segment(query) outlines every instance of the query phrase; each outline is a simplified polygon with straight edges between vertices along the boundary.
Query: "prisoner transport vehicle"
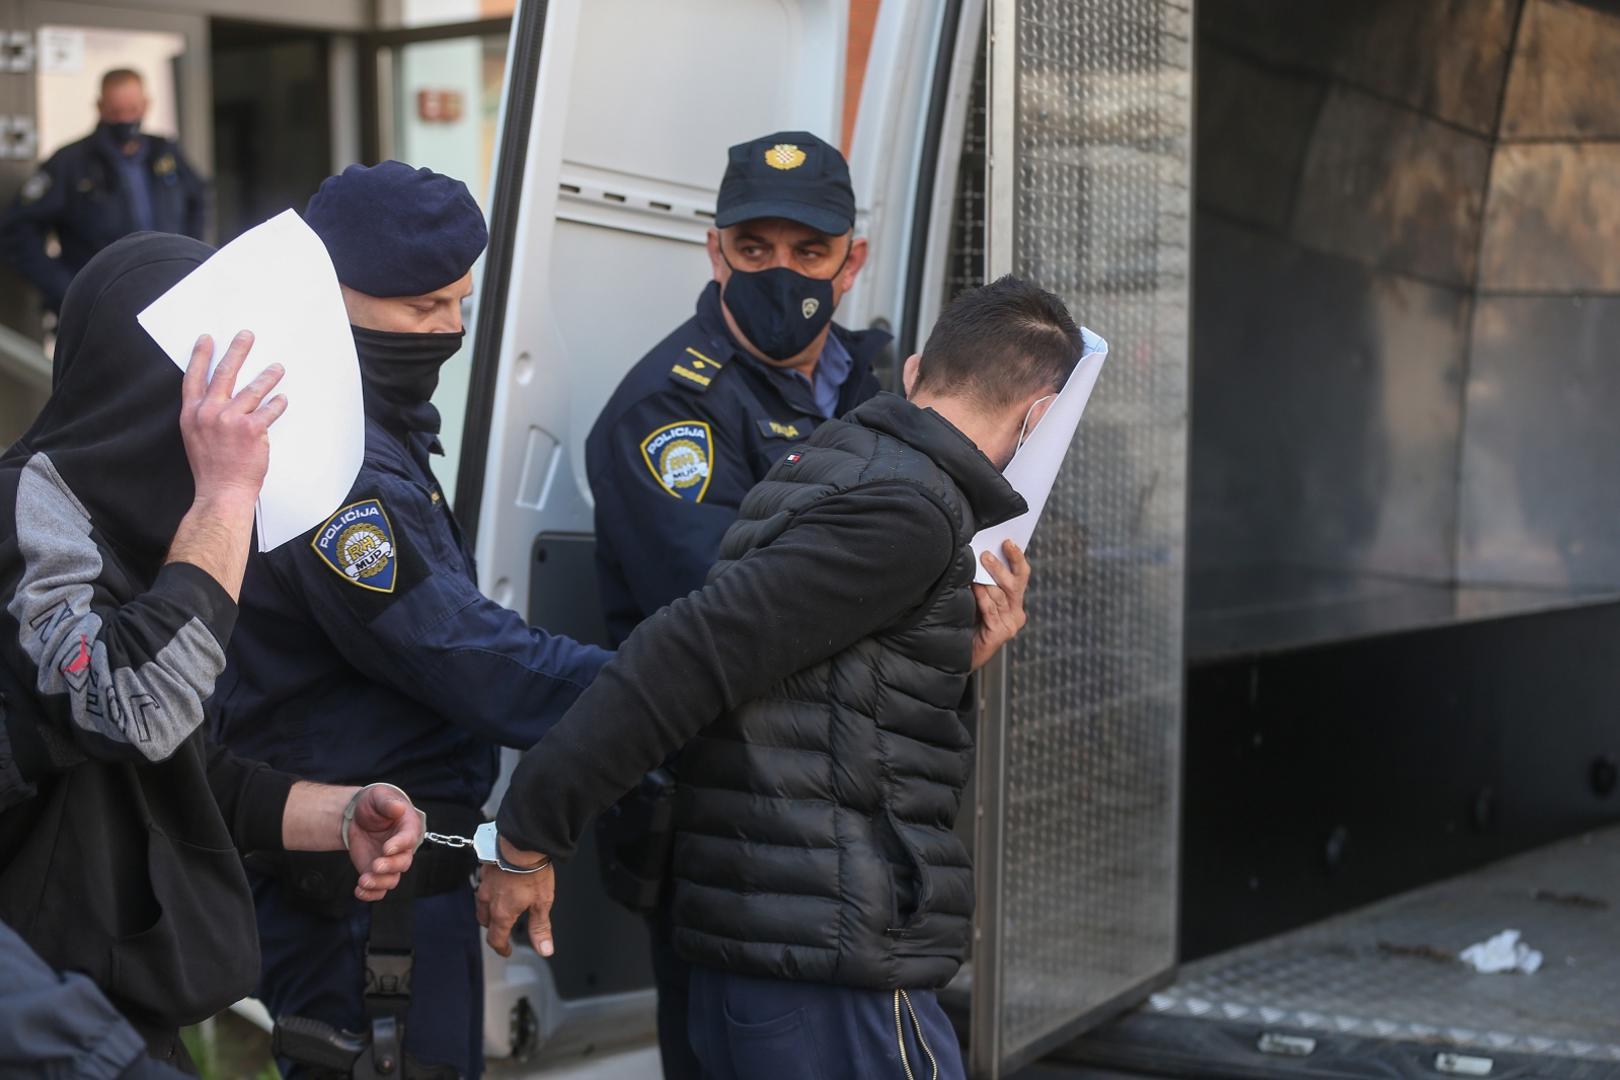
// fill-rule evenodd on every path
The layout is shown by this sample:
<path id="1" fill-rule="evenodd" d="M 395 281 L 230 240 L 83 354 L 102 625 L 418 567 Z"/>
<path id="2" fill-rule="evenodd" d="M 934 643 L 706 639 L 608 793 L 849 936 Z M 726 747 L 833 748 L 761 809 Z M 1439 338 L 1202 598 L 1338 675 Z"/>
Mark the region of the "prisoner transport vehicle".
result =
<path id="1" fill-rule="evenodd" d="M 975 849 L 979 905 L 972 961 L 948 992 L 975 1075 L 1121 1073 L 1224 1076 L 1620 1075 L 1620 800 L 1614 797 L 1620 676 L 1590 645 L 1620 632 L 1620 533 L 1588 478 L 1618 454 L 1595 419 L 1620 393 L 1602 358 L 1620 254 L 1594 250 L 1577 214 L 1543 221 L 1529 194 L 1609 147 L 1620 88 L 1583 39 L 1620 47 L 1620 15 L 1560 0 L 1288 4 L 1249 0 L 945 0 L 878 3 L 862 79 L 848 79 L 848 40 L 867 5 L 832 3 L 552 3 L 520 10 L 514 35 L 458 508 L 476 528 L 485 588 L 547 627 L 598 637 L 582 437 L 626 366 L 690 311 L 723 145 L 775 127 L 832 131 L 854 110 L 849 156 L 872 260 L 839 319 L 891 328 L 903 359 L 954 292 L 1009 271 L 1053 288 L 1115 347 L 1034 543 L 1029 628 L 981 680 L 977 782 L 960 825 Z M 600 896 L 590 852 L 560 878 L 557 959 L 490 964 L 490 1052 L 552 1059 L 652 1030 L 642 929 Z M 1512 928 L 1546 957 L 1536 975 L 1477 975 L 1456 959 L 1463 947 Z M 1620 205 L 1581 205 L 1582 214 L 1612 222 Z M 744 87 L 723 57 L 750 58 Z"/>
<path id="2" fill-rule="evenodd" d="M 366 89 L 353 116 L 332 105 L 331 161 L 389 152 L 427 162 L 471 110 L 431 61 L 455 31 L 506 62 L 488 111 L 490 248 L 480 271 L 467 357 L 445 406 L 455 511 L 476 540 L 483 589 L 545 628 L 600 641 L 583 439 L 627 367 L 688 314 L 709 270 L 704 248 L 726 146 L 767 131 L 806 128 L 846 145 L 871 261 L 837 318 L 897 335 L 886 384 L 953 293 L 1008 271 L 1055 290 L 1113 351 L 1033 543 L 1029 627 L 979 681 L 978 771 L 959 826 L 975 852 L 979 902 L 972 959 L 946 994 L 975 1076 L 1620 1077 L 1620 663 L 1620 523 L 1607 479 L 1620 471 L 1620 377 L 1611 357 L 1619 323 L 1620 8 L 1601 0 L 524 0 L 492 23 L 485 0 L 458 30 L 358 26 L 359 53 L 330 41 L 329 71 Z M 486 1049 L 495 1076 L 647 1077 L 657 1071 L 645 927 L 605 897 L 589 843 L 559 875 L 555 958 L 487 956 Z M 305 39 L 245 26 L 241 0 L 0 0 L 5 65 L 70 64 L 73 43 L 56 24 L 95 22 L 191 35 L 217 6 L 212 70 L 179 66 L 182 91 L 216 85 L 213 169 L 223 204 L 245 199 L 235 129 L 296 102 L 275 100 Z M 1464 948 L 1510 928 L 1544 956 L 1535 974 L 1478 975 L 1457 959 Z M 17 74 L 0 74 L 13 188 L 27 175 L 27 125 L 47 118 Z M 384 19 L 403 3 L 289 2 L 277 20 Z M 285 139 L 276 162 L 310 151 L 310 139 Z"/>

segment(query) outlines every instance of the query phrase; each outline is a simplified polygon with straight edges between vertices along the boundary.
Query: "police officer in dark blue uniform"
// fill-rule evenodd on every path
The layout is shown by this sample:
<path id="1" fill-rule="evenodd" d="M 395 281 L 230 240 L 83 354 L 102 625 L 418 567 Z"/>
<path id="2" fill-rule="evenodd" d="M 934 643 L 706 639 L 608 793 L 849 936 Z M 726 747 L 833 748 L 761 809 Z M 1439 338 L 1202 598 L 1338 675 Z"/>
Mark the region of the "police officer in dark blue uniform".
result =
<path id="1" fill-rule="evenodd" d="M 142 230 L 175 233 L 202 239 L 205 226 L 205 186 L 171 140 L 139 131 L 148 103 L 141 75 L 129 69 L 115 69 L 103 75 L 98 106 L 100 121 L 92 135 L 59 149 L 25 184 L 0 223 L 0 257 L 39 289 L 47 309 L 57 312 L 73 276 L 99 251 L 125 235 Z M 47 236 L 56 234 L 61 254 L 53 258 L 46 251 Z"/>
<path id="2" fill-rule="evenodd" d="M 305 218 L 327 245 L 344 292 L 361 366 L 366 412 L 365 462 L 344 507 L 311 533 L 250 560 L 227 670 L 216 696 L 217 725 L 228 744 L 316 779 L 356 776 L 387 779 L 411 794 L 435 831 L 470 836 L 497 775 L 499 747 L 533 745 L 592 679 L 609 654 L 536 629 L 479 592 L 472 555 L 432 472 L 440 416 L 430 402 L 442 366 L 463 343 L 462 304 L 471 291 L 471 267 L 488 240 L 481 212 L 461 181 L 392 161 L 369 168 L 355 165 L 324 183 L 307 207 Z M 285 856 L 253 873 L 263 955 L 261 995 L 275 1016 L 307 1016 L 379 1039 L 402 1019 L 405 1049 L 419 1062 L 447 1066 L 460 1076 L 477 1077 L 481 1071 L 483 973 L 468 862 L 455 852 L 427 844 L 400 890 L 416 899 L 372 912 L 345 897 L 341 863 Z"/>
<path id="3" fill-rule="evenodd" d="M 856 208 L 847 163 L 839 150 L 806 131 L 769 134 L 731 147 L 707 244 L 714 277 L 698 298 L 696 313 L 635 365 L 612 395 L 586 442 L 587 473 L 594 499 L 599 584 L 609 633 L 616 645 L 641 621 L 671 601 L 701 587 L 744 495 L 793 447 L 824 421 L 853 409 L 880 390 L 872 365 L 891 339 L 880 330 L 852 331 L 832 322 L 833 313 L 867 261 L 867 241 L 854 235 Z M 688 968 L 670 948 L 667 905 L 660 879 L 668 838 L 646 835 L 646 820 L 658 816 L 627 801 L 601 833 L 611 891 L 631 906 L 650 912 L 663 1074 L 673 1080 L 701 1075 L 685 1035 Z M 668 774 L 654 773 L 640 794 L 654 802 L 667 798 Z"/>

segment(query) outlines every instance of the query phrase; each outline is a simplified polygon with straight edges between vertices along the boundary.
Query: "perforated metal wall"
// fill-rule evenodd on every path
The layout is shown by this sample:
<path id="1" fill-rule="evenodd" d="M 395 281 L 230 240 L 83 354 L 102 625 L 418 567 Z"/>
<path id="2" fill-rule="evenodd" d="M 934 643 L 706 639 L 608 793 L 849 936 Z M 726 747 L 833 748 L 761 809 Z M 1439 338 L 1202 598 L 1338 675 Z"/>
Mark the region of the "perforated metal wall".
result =
<path id="1" fill-rule="evenodd" d="M 985 195 L 987 162 L 986 153 L 986 80 L 983 32 L 981 28 L 979 57 L 975 65 L 957 176 L 944 292 L 947 303 L 962 291 L 984 284 Z"/>
<path id="2" fill-rule="evenodd" d="M 974 1070 L 988 1076 L 1065 1038 L 1086 1022 L 1139 999 L 1171 970 L 1175 954 L 1187 417 L 1191 80 L 1191 5 L 1171 0 L 1018 0 L 992 6 L 989 274 L 1010 270 L 1060 294 L 1078 319 L 1111 342 L 1110 357 L 1030 550 L 1034 569 L 1029 626 L 988 680 L 981 750 L 981 923 L 975 972 Z"/>

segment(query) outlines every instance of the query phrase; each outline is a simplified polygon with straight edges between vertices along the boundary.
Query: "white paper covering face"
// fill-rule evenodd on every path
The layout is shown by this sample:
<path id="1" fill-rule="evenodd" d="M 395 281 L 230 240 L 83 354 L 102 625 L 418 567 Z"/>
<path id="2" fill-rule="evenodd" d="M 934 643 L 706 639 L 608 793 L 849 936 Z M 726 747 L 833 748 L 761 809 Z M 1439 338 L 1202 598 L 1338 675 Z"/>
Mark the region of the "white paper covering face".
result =
<path id="1" fill-rule="evenodd" d="M 270 462 L 257 507 L 258 548 L 266 552 L 318 525 L 338 509 L 354 484 L 363 458 L 365 429 L 360 376 L 351 329 L 334 269 L 324 245 L 294 211 L 288 210 L 234 239 L 138 315 L 140 324 L 183 371 L 198 337 L 207 332 L 215 342 L 214 366 L 222 359 L 235 335 L 246 328 L 256 340 L 235 384 L 238 390 L 273 362 L 282 364 L 286 373 L 271 395 L 286 394 L 288 409 L 269 429 Z"/>
<path id="2" fill-rule="evenodd" d="M 1025 514 L 977 533 L 972 540 L 976 566 L 975 582 L 992 585 L 994 581 L 979 560 L 987 550 L 1005 562 L 1002 543 L 1010 539 L 1022 549 L 1027 549 L 1108 353 L 1107 341 L 1082 326 L 1083 353 L 1066 384 L 1004 470 L 1004 478 L 1025 500 L 1029 508 Z"/>

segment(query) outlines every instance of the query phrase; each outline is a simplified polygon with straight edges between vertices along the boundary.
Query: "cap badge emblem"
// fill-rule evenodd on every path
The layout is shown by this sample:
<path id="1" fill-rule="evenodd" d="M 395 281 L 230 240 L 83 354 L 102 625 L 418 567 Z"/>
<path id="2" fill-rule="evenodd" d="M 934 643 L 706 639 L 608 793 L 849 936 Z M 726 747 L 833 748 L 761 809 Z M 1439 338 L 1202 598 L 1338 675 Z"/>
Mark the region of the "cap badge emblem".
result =
<path id="1" fill-rule="evenodd" d="M 805 298 L 801 303 L 801 310 L 804 318 L 807 319 L 813 317 L 819 308 L 820 304 L 819 299 L 813 298 Z"/>
<path id="2" fill-rule="evenodd" d="M 764 156 L 767 164 L 779 170 L 790 170 L 798 167 L 806 161 L 806 153 L 795 144 L 777 144 L 766 151 Z"/>

